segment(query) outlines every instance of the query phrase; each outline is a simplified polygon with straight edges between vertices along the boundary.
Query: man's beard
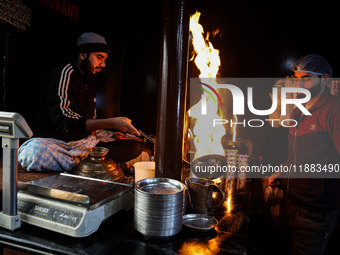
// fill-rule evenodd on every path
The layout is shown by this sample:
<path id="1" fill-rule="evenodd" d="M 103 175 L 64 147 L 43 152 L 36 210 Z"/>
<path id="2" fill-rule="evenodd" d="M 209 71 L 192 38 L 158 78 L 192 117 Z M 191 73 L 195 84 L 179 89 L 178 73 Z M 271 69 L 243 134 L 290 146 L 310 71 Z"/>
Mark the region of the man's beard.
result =
<path id="1" fill-rule="evenodd" d="M 313 88 L 307 89 L 309 90 L 311 94 L 311 98 L 313 98 L 317 96 L 321 91 L 322 86 L 321 85 L 321 81 L 318 85 L 311 87 Z M 298 93 L 297 97 L 300 98 L 304 98 L 305 96 L 305 94 L 301 93 L 302 94 Z"/>
<path id="2" fill-rule="evenodd" d="M 95 68 L 91 65 L 87 57 L 86 59 L 82 60 L 80 65 L 81 69 L 86 77 L 91 81 L 95 80 L 98 76 L 99 72 L 93 73 L 95 72 L 93 72 Z"/>

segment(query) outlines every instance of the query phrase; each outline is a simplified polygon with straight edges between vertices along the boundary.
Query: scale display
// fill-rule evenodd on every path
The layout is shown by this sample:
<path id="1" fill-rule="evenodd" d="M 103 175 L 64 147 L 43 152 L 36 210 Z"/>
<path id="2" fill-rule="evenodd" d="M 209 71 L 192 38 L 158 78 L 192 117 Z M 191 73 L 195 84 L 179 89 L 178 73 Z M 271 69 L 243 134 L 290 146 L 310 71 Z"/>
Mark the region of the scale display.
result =
<path id="1" fill-rule="evenodd" d="M 28 200 L 20 199 L 18 201 L 18 210 L 20 213 L 27 214 L 47 220 L 55 222 L 73 227 L 77 227 L 80 223 L 82 218 L 83 218 L 84 214 L 68 210 L 41 204 L 42 203 L 32 202 Z"/>

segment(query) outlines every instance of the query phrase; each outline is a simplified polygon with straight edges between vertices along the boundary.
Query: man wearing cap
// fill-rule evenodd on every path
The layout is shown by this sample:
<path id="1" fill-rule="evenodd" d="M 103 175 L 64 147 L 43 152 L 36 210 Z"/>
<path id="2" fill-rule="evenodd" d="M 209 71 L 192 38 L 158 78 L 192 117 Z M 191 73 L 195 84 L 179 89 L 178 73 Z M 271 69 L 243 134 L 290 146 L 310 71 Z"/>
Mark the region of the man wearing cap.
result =
<path id="1" fill-rule="evenodd" d="M 109 49 L 104 37 L 91 32 L 89 33 L 83 33 L 79 38 L 77 44 L 77 57 L 74 63 L 70 63 L 58 67 L 50 72 L 47 76 L 42 92 L 42 97 L 41 113 L 39 114 L 37 124 L 33 131 L 36 137 L 51 138 L 61 140 L 66 142 L 79 140 L 87 137 L 95 131 L 105 129 L 113 129 L 121 132 L 140 135 L 137 129 L 131 124 L 131 120 L 125 117 L 119 117 L 100 119 L 96 119 L 96 88 L 95 84 L 96 78 L 100 72 L 105 66 L 105 62 L 108 56 Z M 121 152 L 107 146 L 110 150 L 111 154 L 116 162 L 127 161 L 132 159 L 141 154 L 144 149 L 139 143 L 130 143 L 124 150 L 129 154 L 124 156 Z"/>
<path id="2" fill-rule="evenodd" d="M 339 212 L 340 185 L 339 176 L 332 175 L 331 169 L 340 166 L 340 104 L 339 99 L 329 93 L 328 87 L 333 73 L 332 68 L 326 59 L 318 55 L 311 54 L 298 59 L 293 66 L 296 87 L 308 89 L 311 94 L 311 99 L 304 105 L 311 115 L 304 115 L 299 108 L 295 108 L 291 118 L 298 122 L 297 126 L 289 128 L 288 143 L 288 157 L 285 163 L 288 167 L 292 166 L 296 171 L 275 174 L 268 180 L 272 185 L 278 176 L 282 177 L 280 186 L 284 194 L 280 204 L 280 218 L 290 243 L 289 254 L 322 254 L 334 229 Z"/>

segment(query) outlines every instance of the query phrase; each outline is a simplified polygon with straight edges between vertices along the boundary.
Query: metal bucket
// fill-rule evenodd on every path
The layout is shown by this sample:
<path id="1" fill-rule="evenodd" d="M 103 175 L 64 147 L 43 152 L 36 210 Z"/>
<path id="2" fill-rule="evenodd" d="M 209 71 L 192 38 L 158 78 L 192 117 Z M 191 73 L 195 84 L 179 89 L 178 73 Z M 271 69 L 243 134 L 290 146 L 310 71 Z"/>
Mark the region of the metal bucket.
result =
<path id="1" fill-rule="evenodd" d="M 181 231 L 185 196 L 185 185 L 180 182 L 179 181 L 167 178 L 151 178 L 138 181 L 135 185 L 134 225 L 136 230 L 145 236 L 151 238 L 167 238 L 176 234 Z"/>

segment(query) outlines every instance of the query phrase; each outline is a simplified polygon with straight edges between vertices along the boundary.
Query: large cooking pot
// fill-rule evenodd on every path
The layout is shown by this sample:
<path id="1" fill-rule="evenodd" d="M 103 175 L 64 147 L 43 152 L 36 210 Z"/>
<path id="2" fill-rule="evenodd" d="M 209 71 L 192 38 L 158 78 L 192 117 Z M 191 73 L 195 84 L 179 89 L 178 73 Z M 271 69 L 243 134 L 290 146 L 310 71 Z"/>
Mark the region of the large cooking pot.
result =
<path id="1" fill-rule="evenodd" d="M 222 168 L 227 168 L 228 164 L 228 162 L 225 156 L 220 155 L 216 154 L 212 154 L 210 155 L 206 155 L 199 158 L 197 158 L 191 162 L 190 167 L 194 175 L 200 178 L 209 179 L 215 179 L 220 177 L 225 173 L 222 171 L 214 171 L 212 172 L 206 170 L 211 169 L 211 167 L 217 167 L 218 166 Z M 202 170 L 204 171 L 199 171 Z"/>

